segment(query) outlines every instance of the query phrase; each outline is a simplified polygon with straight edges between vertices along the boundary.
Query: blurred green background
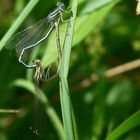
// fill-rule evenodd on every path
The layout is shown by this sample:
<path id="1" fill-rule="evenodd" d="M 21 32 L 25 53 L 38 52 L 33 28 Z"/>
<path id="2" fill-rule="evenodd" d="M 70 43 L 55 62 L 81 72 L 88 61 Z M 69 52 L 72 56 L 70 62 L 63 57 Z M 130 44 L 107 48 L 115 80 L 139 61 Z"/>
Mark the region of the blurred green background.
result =
<path id="1" fill-rule="evenodd" d="M 73 106 L 79 140 L 103 140 L 116 128 L 126 120 L 133 114 L 139 110 L 140 104 L 140 74 L 139 70 L 140 62 L 139 58 L 140 56 L 140 17 L 135 14 L 137 1 L 127 0 L 123 0 L 119 2 L 116 0 L 79 0 L 78 10 L 73 42 L 69 73 L 69 77 L 68 77 L 71 101 Z M 34 121 L 33 108 L 34 100 L 33 95 L 26 86 L 19 84 L 15 84 L 18 79 L 23 79 L 32 83 L 32 70 L 28 70 L 18 62 L 18 58 L 10 56 L 10 52 L 3 47 L 0 52 L 0 109 L 20 109 L 20 113 L 0 113 L 0 140 L 20 140 L 43 139 L 54 140 L 59 139 L 56 130 L 50 120 L 50 116 L 46 116 L 38 109 L 39 118 L 43 122 L 40 127 L 44 133 L 41 137 L 32 133 L 30 127 Z M 16 19 L 28 2 L 28 0 L 0 0 L 0 37 L 1 39 Z M 40 0 L 20 27 L 16 32 L 17 32 L 33 24 L 40 19 L 46 17 L 49 12 L 56 6 L 57 0 L 45 1 L 47 0 Z M 43 82 L 40 87 L 46 95 L 53 108 L 56 112 L 58 117 L 62 120 L 61 110 L 59 96 L 59 79 L 57 78 L 49 82 Z M 140 126 L 139 128 L 140 118 L 138 117 L 135 125 L 133 121 L 130 125 L 131 129 L 127 132 L 128 126 L 123 128 L 127 131 L 117 139 L 124 140 L 140 140 Z M 48 52 L 51 57 L 46 59 L 48 49 L 41 47 L 34 53 L 40 57 L 41 57 L 43 62 L 49 63 L 47 59 L 52 63 L 56 58 L 56 51 Z M 55 41 L 53 37 L 51 37 L 42 45 L 49 47 Z M 69 5 L 69 0 L 63 0 L 67 8 Z M 62 30 L 66 30 L 64 26 Z M 120 133 L 124 130 L 120 129 Z M 129 65 L 123 65 L 127 63 Z"/>

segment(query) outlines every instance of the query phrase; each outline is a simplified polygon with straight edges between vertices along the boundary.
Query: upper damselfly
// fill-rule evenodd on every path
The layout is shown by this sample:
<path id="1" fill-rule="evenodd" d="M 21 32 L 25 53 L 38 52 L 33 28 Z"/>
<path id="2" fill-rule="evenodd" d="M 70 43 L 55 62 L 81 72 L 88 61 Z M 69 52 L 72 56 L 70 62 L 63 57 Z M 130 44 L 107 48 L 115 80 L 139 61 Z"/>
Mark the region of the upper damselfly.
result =
<path id="1" fill-rule="evenodd" d="M 61 22 L 69 21 L 63 19 L 62 12 L 65 11 L 65 7 L 63 3 L 59 2 L 58 1 L 57 6 L 53 11 L 49 13 L 47 17 L 41 20 L 32 26 L 20 32 L 15 35 L 7 42 L 6 47 L 7 49 L 11 49 L 12 51 L 16 51 L 17 54 L 19 58 L 18 57 L 18 61 L 24 65 L 24 66 L 28 68 L 32 68 L 36 67 L 36 64 L 27 64 L 26 62 L 29 58 L 34 47 L 38 46 L 41 43 L 48 38 L 48 37 L 56 26 L 55 25 L 56 20 L 59 18 L 60 18 Z M 49 30 L 46 31 L 46 29 L 49 25 Z"/>

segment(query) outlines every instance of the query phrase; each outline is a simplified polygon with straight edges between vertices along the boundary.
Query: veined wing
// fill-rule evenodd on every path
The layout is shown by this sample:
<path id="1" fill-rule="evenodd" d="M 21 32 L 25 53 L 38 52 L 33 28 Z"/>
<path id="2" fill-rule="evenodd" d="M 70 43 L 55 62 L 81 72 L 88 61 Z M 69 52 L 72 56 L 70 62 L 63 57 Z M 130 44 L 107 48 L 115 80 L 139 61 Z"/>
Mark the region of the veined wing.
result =
<path id="1" fill-rule="evenodd" d="M 6 43 L 6 47 L 7 49 L 11 49 L 11 51 L 15 51 L 18 56 L 20 55 L 23 48 L 27 48 L 26 47 L 34 44 L 45 36 L 45 35 L 50 28 L 49 25 L 50 27 L 47 16 L 46 18 L 43 19 L 39 21 L 35 24 L 28 28 L 20 32 L 15 35 Z M 24 58 L 28 57 L 31 53 L 29 53 L 33 50 L 31 49 L 29 49 L 28 53 L 27 51 L 27 55 L 26 57 L 26 53 L 24 57 Z"/>

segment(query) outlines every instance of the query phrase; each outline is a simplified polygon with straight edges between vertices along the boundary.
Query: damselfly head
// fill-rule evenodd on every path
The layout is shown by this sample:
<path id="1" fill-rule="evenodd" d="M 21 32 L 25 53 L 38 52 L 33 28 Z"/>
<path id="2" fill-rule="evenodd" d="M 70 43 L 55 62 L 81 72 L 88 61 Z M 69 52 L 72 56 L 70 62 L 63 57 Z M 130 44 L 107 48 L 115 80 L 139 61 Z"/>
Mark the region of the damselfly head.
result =
<path id="1" fill-rule="evenodd" d="M 64 10 L 65 9 L 65 5 L 61 2 L 57 2 L 57 7 L 59 7 L 59 9 Z"/>
<path id="2" fill-rule="evenodd" d="M 33 63 L 38 67 L 41 65 L 41 61 L 39 59 L 35 59 L 34 61 L 33 59 Z"/>

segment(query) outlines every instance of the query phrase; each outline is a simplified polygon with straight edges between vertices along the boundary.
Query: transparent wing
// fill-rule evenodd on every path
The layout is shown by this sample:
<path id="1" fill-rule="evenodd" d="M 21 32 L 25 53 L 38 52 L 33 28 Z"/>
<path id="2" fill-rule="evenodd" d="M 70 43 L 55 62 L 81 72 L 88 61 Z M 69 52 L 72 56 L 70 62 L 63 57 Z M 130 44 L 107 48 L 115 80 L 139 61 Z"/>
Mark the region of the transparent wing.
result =
<path id="1" fill-rule="evenodd" d="M 11 38 L 6 44 L 6 48 L 11 50 L 13 54 L 13 50 L 18 56 L 21 54 L 22 49 L 26 47 L 34 44 L 42 38 L 44 37 L 47 32 L 50 28 L 49 25 L 50 27 L 49 21 L 48 23 L 48 19 L 47 17 L 43 19 L 37 22 L 37 23 L 30 27 L 18 33 Z M 25 59 L 31 54 L 32 50 L 33 49 L 29 49 L 24 55 L 24 59 Z"/>

